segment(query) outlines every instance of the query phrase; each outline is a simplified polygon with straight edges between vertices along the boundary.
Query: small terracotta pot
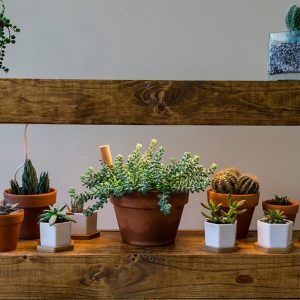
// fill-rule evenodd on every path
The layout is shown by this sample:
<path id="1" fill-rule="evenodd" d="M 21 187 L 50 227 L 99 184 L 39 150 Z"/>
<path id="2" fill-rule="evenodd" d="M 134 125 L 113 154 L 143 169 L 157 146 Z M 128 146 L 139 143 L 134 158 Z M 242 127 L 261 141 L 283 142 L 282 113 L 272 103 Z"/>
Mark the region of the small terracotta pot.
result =
<path id="1" fill-rule="evenodd" d="M 19 211 L 8 215 L 4 215 L 0 216 L 0 252 L 5 252 L 15 250 L 17 246 L 17 243 L 19 236 L 21 225 L 24 219 L 24 210 Z"/>
<path id="2" fill-rule="evenodd" d="M 267 200 L 262 202 L 262 207 L 264 211 L 273 210 L 279 210 L 283 212 L 286 216 L 288 220 L 295 222 L 296 216 L 299 210 L 299 205 L 298 201 L 293 200 L 289 199 L 289 201 L 293 204 L 289 205 L 277 205 L 270 203 L 273 201 L 271 200 Z"/>
<path id="3" fill-rule="evenodd" d="M 18 203 L 18 207 L 24 209 L 24 221 L 22 224 L 20 234 L 20 239 L 26 239 L 24 240 L 33 239 L 38 239 L 40 236 L 40 232 L 38 222 L 38 217 L 42 214 L 43 210 L 48 209 L 49 205 L 53 205 L 56 201 L 57 190 L 51 188 L 49 193 L 45 194 L 31 195 L 15 195 L 11 193 L 11 189 L 4 190 L 4 198 L 7 199 L 9 203 L 14 204 Z"/>
<path id="4" fill-rule="evenodd" d="M 113 203 L 120 231 L 123 241 L 129 244 L 141 246 L 160 246 L 174 243 L 184 206 L 188 201 L 189 193 L 172 194 L 169 199 L 168 199 L 172 206 L 171 213 L 168 215 L 162 215 L 158 206 L 158 192 L 149 192 L 145 195 L 134 192 L 120 198 L 112 197 L 109 199 Z"/>
<path id="5" fill-rule="evenodd" d="M 243 206 L 240 207 L 240 209 L 247 209 L 245 213 L 238 215 L 237 220 L 237 239 L 246 238 L 248 234 L 253 214 L 256 206 L 258 206 L 260 193 L 252 194 L 237 195 L 231 194 L 233 201 L 247 200 L 246 201 Z M 209 201 L 211 200 L 218 204 L 221 203 L 224 210 L 228 209 L 227 199 L 229 194 L 216 193 L 211 189 L 207 191 L 207 196 Z"/>

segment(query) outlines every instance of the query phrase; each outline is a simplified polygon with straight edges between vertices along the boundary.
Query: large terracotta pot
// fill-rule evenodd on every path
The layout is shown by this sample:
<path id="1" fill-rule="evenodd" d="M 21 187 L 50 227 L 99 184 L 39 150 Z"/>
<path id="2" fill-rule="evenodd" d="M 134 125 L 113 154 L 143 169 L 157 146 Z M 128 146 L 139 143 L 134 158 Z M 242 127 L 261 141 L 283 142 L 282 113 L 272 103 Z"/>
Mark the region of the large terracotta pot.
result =
<path id="1" fill-rule="evenodd" d="M 145 195 L 135 192 L 126 195 L 120 198 L 112 197 L 110 199 L 114 206 L 115 211 L 120 231 L 123 241 L 129 244 L 141 246 L 158 246 L 172 244 L 175 240 L 184 206 L 188 201 L 189 193 L 172 194 L 169 199 L 169 201 L 172 205 L 171 213 L 168 215 L 162 215 L 158 206 L 158 192 L 149 192 Z"/>
<path id="2" fill-rule="evenodd" d="M 283 212 L 286 216 L 288 220 L 295 222 L 296 216 L 299 210 L 299 204 L 297 201 L 289 199 L 289 201 L 293 204 L 289 205 L 277 205 L 270 203 L 273 201 L 271 200 L 267 200 L 262 202 L 262 206 L 264 211 L 273 210 L 279 210 Z"/>
<path id="3" fill-rule="evenodd" d="M 246 200 L 243 206 L 241 206 L 241 209 L 246 209 L 246 212 L 242 214 L 238 215 L 237 222 L 237 239 L 241 239 L 247 237 L 252 218 L 255 208 L 258 205 L 259 201 L 259 197 L 260 193 L 255 193 L 257 194 L 251 194 L 237 195 L 233 194 L 231 195 L 234 202 L 235 201 Z M 223 194 L 215 192 L 211 189 L 207 191 L 208 200 L 211 201 L 211 200 L 218 204 L 219 203 L 221 203 L 223 209 L 228 209 L 227 198 L 228 198 L 228 194 Z"/>
<path id="4" fill-rule="evenodd" d="M 38 221 L 38 217 L 42 214 L 43 210 L 48 209 L 49 205 L 53 205 L 56 201 L 57 190 L 51 188 L 49 193 L 45 194 L 31 195 L 15 195 L 11 193 L 11 189 L 4 190 L 4 198 L 8 200 L 9 203 L 14 204 L 18 203 L 18 207 L 24 209 L 24 220 L 21 227 L 20 235 L 20 239 L 38 239 L 40 236 Z"/>
<path id="5" fill-rule="evenodd" d="M 20 210 L 20 211 L 6 215 L 1 215 L 0 218 L 0 252 L 5 252 L 15 250 L 17 246 L 17 243 L 19 236 L 21 225 L 22 222 L 24 218 L 24 210 Z"/>

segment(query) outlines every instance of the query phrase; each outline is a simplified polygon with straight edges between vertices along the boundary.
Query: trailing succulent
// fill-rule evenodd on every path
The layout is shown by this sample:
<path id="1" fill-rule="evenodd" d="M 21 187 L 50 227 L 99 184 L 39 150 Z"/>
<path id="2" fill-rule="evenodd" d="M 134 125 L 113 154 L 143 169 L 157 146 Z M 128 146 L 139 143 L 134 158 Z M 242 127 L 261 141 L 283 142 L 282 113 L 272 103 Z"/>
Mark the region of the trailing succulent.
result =
<path id="1" fill-rule="evenodd" d="M 230 194 L 229 194 L 227 199 L 229 210 L 227 211 L 222 210 L 222 205 L 221 203 L 217 204 L 213 201 L 212 200 L 208 201 L 208 204 L 205 204 L 201 203 L 202 206 L 206 209 L 210 211 L 210 215 L 205 214 L 207 213 L 201 212 L 203 216 L 207 219 L 208 222 L 218 224 L 234 224 L 237 219 L 238 215 L 243 213 L 246 212 L 246 209 L 240 210 L 240 208 L 245 202 L 245 200 L 236 201 L 232 201 L 232 198 Z"/>
<path id="2" fill-rule="evenodd" d="M 22 186 L 20 187 L 18 182 L 14 179 L 13 178 L 10 182 L 12 194 L 21 195 L 27 195 L 44 194 L 49 192 L 49 185 L 50 187 L 48 172 L 42 172 L 40 175 L 39 179 L 38 179 L 35 168 L 34 167 L 30 159 L 26 159 L 24 166 L 24 169 L 22 177 Z"/>
<path id="3" fill-rule="evenodd" d="M 42 214 L 39 217 L 39 222 L 45 223 L 49 223 L 50 226 L 54 225 L 56 223 L 73 222 L 77 222 L 74 220 L 66 214 L 65 210 L 67 206 L 65 205 L 59 209 L 52 206 L 49 206 L 49 210 L 44 210 Z"/>
<path id="4" fill-rule="evenodd" d="M 5 16 L 5 6 L 3 0 L 0 0 L 0 69 L 7 73 L 9 69 L 3 65 L 3 60 L 4 62 L 6 48 L 8 44 L 15 44 L 16 42 L 16 38 L 15 33 L 19 33 L 20 32 L 20 28 L 19 28 L 15 25 L 12 24 L 10 19 Z"/>
<path id="5" fill-rule="evenodd" d="M 15 212 L 20 211 L 19 207 L 18 209 L 17 206 L 19 204 L 10 204 L 5 198 L 0 205 L 0 215 L 8 215 Z"/>
<path id="6" fill-rule="evenodd" d="M 285 224 L 288 222 L 287 218 L 283 213 L 282 211 L 278 210 L 267 210 L 269 211 L 265 211 L 265 217 L 261 220 L 264 222 L 271 224 Z"/>
<path id="7" fill-rule="evenodd" d="M 259 190 L 259 184 L 258 180 L 254 175 L 250 174 L 241 174 L 239 170 L 235 168 L 226 168 L 215 174 L 212 180 L 212 188 L 214 192 L 225 194 L 256 194 Z"/>
<path id="8" fill-rule="evenodd" d="M 287 196 L 279 197 L 281 196 L 275 195 L 274 199 L 271 200 L 271 204 L 276 205 L 291 205 L 291 203 L 288 198 Z"/>
<path id="9" fill-rule="evenodd" d="M 88 208 L 85 212 L 86 215 L 90 215 L 96 210 L 103 207 L 107 200 L 111 195 L 118 198 L 132 192 L 140 192 L 144 194 L 151 191 L 159 191 L 158 204 L 161 212 L 166 215 L 171 212 L 171 205 L 168 201 L 169 196 L 173 193 L 191 193 L 203 191 L 210 185 L 210 180 L 209 176 L 215 172 L 216 165 L 212 164 L 208 169 L 199 164 L 200 157 L 187 152 L 183 156 L 179 161 L 172 159 L 168 165 L 161 162 L 165 150 L 162 146 L 157 149 L 157 140 L 152 139 L 147 150 L 142 154 L 142 144 L 137 144 L 134 151 L 125 162 L 122 155 L 117 156 L 112 166 L 106 166 L 101 161 L 101 169 L 97 171 L 90 167 L 85 174 L 81 176 L 81 183 L 89 190 L 76 196 L 74 189 L 70 189 L 70 194 L 73 199 L 81 199 L 86 202 L 97 198 L 96 204 Z"/>

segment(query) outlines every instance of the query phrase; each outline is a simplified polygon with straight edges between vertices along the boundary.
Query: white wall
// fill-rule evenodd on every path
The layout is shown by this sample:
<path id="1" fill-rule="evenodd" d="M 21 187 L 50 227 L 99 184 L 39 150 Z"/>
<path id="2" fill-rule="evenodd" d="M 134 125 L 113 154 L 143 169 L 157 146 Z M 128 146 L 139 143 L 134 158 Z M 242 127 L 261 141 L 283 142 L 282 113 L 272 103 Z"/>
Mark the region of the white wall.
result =
<path id="1" fill-rule="evenodd" d="M 7 13 L 22 29 L 15 46 L 8 48 L 6 63 L 11 69 L 9 75 L 1 74 L 2 78 L 50 78 L 113 79 L 176 79 L 199 80 L 266 80 L 268 37 L 268 32 L 285 30 L 284 15 L 289 5 L 298 1 L 275 0 L 95 0 L 6 0 Z M 261 182 L 262 199 L 271 198 L 276 192 L 300 200 L 299 177 L 299 127 L 290 127 L 160 126 L 47 126 L 31 125 L 29 129 L 30 155 L 39 171 L 49 170 L 53 185 L 59 189 L 59 202 L 68 201 L 67 191 L 70 186 L 80 187 L 79 177 L 90 165 L 97 166 L 98 153 L 97 148 L 99 144 L 110 144 L 114 155 L 121 153 L 128 154 L 138 141 L 146 145 L 152 137 L 157 137 L 160 143 L 168 148 L 166 157 L 179 156 L 186 150 L 201 154 L 204 166 L 216 161 L 220 167 L 235 166 L 257 175 Z M 0 154 L 0 189 L 7 187 L 16 167 L 23 161 L 23 125 L 0 125 L 0 139 L 2 143 Z M 184 211 L 181 228 L 202 228 L 203 221 L 200 212 L 200 201 L 205 201 L 206 197 L 205 193 L 193 196 Z M 101 213 L 100 228 L 117 228 L 113 209 L 109 203 Z M 255 218 L 262 216 L 262 211 L 259 205 Z M 296 225 L 300 229 L 300 216 Z"/>

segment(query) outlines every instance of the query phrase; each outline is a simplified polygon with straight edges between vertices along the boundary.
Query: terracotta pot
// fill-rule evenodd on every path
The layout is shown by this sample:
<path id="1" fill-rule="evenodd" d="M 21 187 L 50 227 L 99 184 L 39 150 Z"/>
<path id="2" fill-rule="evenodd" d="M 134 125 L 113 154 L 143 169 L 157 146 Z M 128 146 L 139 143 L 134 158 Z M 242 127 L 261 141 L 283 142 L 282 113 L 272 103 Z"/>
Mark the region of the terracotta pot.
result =
<path id="1" fill-rule="evenodd" d="M 288 220 L 295 222 L 296 216 L 298 212 L 299 208 L 299 204 L 297 201 L 289 199 L 289 201 L 293 204 L 291 205 L 275 205 L 271 203 L 273 201 L 271 200 L 267 200 L 262 202 L 262 207 L 264 211 L 273 210 L 279 210 L 283 212 L 286 216 Z"/>
<path id="2" fill-rule="evenodd" d="M 241 208 L 242 209 L 248 209 L 245 213 L 238 215 L 237 221 L 237 239 L 241 239 L 247 237 L 250 225 L 255 208 L 258 204 L 259 203 L 259 199 L 260 193 L 255 193 L 257 194 L 251 194 L 237 195 L 231 194 L 233 201 L 247 200 Z M 224 210 L 228 209 L 227 198 L 228 198 L 228 194 L 223 194 L 215 192 L 211 189 L 207 191 L 208 200 L 211 200 L 218 204 L 219 203 L 221 203 Z"/>
<path id="3" fill-rule="evenodd" d="M 162 215 L 158 206 L 158 192 L 149 192 L 145 195 L 135 192 L 126 195 L 120 198 L 111 197 L 110 201 L 113 203 L 120 231 L 123 241 L 129 244 L 141 246 L 160 246 L 174 243 L 184 206 L 188 201 L 189 193 L 172 194 L 169 199 L 169 201 L 172 205 L 171 213 L 168 215 Z"/>
<path id="4" fill-rule="evenodd" d="M 21 225 L 22 222 L 24 218 L 24 210 L 21 210 L 21 211 L 9 214 L 10 215 L 4 215 L 0 216 L 0 252 L 3 252 L 15 250 L 17 246 L 17 243 L 19 236 Z"/>
<path id="5" fill-rule="evenodd" d="M 45 194 L 33 195 L 15 195 L 11 193 L 11 189 L 4 190 L 4 198 L 8 200 L 12 204 L 18 203 L 18 207 L 24 209 L 24 220 L 21 227 L 20 235 L 20 239 L 38 239 L 40 236 L 40 232 L 38 222 L 38 217 L 42 214 L 43 210 L 48 209 L 49 205 L 53 205 L 56 201 L 57 190 L 51 188 L 49 193 Z"/>

